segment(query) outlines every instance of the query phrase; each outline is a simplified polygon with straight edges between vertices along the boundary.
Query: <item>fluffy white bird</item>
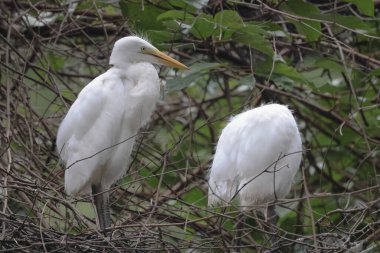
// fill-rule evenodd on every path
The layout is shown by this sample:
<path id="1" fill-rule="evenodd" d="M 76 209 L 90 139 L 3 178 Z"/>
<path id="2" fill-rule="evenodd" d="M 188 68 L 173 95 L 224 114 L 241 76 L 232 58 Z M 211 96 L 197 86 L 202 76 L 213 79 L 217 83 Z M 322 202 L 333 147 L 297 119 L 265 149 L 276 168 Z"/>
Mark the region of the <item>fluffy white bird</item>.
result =
<path id="1" fill-rule="evenodd" d="M 67 194 L 74 195 L 93 194 L 100 228 L 103 230 L 111 225 L 111 218 L 109 210 L 109 195 L 108 191 L 113 183 L 123 176 L 126 171 L 134 140 L 139 128 L 148 121 L 159 97 L 160 82 L 157 71 L 151 63 L 170 66 L 182 69 L 188 69 L 185 65 L 164 54 L 145 40 L 135 36 L 129 36 L 116 41 L 109 62 L 112 66 L 108 71 L 95 78 L 82 90 L 59 127 L 57 138 L 57 146 L 61 159 L 66 164 L 65 177 L 65 190 Z"/>
<path id="2" fill-rule="evenodd" d="M 234 117 L 231 121 L 223 130 L 218 142 L 209 178 L 209 195 L 208 204 L 212 205 L 223 202 L 228 205 L 234 197 L 240 199 L 240 204 L 243 208 L 255 205 L 267 203 L 286 196 L 290 189 L 293 179 L 299 168 L 302 155 L 302 146 L 300 134 L 294 118 L 291 112 L 286 106 L 277 104 L 268 104 L 242 113 Z"/>

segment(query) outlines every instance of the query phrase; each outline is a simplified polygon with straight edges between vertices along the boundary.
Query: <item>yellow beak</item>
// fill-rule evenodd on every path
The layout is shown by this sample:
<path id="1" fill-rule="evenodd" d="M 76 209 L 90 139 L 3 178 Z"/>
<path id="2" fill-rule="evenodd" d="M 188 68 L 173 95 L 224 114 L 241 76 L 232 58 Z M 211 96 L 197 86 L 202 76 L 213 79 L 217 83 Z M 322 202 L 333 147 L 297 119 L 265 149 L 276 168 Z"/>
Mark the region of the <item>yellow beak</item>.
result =
<path id="1" fill-rule="evenodd" d="M 189 68 L 185 65 L 176 60 L 169 56 L 156 49 L 147 49 L 144 53 L 151 55 L 157 58 L 159 62 L 163 64 L 164 65 L 177 68 L 180 69 L 184 69 L 188 70 Z"/>

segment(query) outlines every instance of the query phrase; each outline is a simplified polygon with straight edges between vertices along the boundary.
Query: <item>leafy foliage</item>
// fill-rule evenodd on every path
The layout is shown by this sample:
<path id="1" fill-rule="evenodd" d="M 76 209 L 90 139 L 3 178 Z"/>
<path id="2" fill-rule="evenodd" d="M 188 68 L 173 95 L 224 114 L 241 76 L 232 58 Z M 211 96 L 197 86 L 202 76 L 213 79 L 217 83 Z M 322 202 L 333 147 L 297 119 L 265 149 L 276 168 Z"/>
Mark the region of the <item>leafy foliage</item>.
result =
<path id="1" fill-rule="evenodd" d="M 321 1 L 235 1 L 175 0 L 153 1 L 127 0 L 113 1 L 85 0 L 81 1 L 1 1 L 0 24 L 0 82 L 0 168 L 1 246 L 3 250 L 34 251 L 164 251 L 230 251 L 234 249 L 235 226 L 239 213 L 235 201 L 229 207 L 207 208 L 207 175 L 215 145 L 222 129 L 230 117 L 249 108 L 272 102 L 287 104 L 293 110 L 299 124 L 305 149 L 302 167 L 289 198 L 277 202 L 279 217 L 276 232 L 282 252 L 379 252 L 379 195 L 380 61 L 379 2 L 367 0 Z M 146 37 L 159 48 L 168 51 L 192 68 L 186 72 L 161 69 L 160 73 L 165 89 L 150 124 L 142 130 L 136 143 L 128 174 L 111 190 L 115 236 L 109 241 L 97 232 L 90 197 L 68 198 L 63 191 L 63 168 L 59 163 L 55 143 L 56 132 L 61 120 L 79 92 L 90 80 L 106 70 L 113 42 L 120 37 L 135 33 Z M 271 229 L 264 218 L 252 211 L 261 207 L 245 211 L 246 221 L 242 247 L 244 252 L 261 252 L 271 247 L 267 237 Z"/>

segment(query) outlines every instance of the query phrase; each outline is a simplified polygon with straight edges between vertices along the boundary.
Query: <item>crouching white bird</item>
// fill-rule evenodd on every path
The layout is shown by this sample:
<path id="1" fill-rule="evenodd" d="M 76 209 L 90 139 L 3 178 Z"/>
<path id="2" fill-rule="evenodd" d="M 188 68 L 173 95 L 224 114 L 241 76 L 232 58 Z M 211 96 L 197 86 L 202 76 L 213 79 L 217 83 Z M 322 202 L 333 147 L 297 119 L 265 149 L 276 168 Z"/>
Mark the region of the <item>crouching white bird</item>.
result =
<path id="1" fill-rule="evenodd" d="M 227 205 L 236 197 L 240 202 L 240 206 L 244 209 L 254 205 L 259 205 L 274 201 L 278 198 L 284 198 L 288 193 L 295 175 L 299 168 L 302 155 L 302 146 L 300 134 L 294 118 L 291 112 L 286 106 L 277 104 L 268 104 L 242 113 L 234 117 L 231 121 L 223 130 L 218 142 L 209 178 L 209 192 L 208 205 L 214 205 L 220 203 Z M 274 206 L 268 208 L 268 214 L 275 217 Z"/>
<path id="2" fill-rule="evenodd" d="M 97 77 L 82 90 L 59 127 L 57 138 L 57 147 L 61 160 L 66 164 L 65 177 L 65 190 L 67 194 L 74 195 L 93 194 L 100 229 L 103 230 L 111 226 L 111 218 L 109 208 L 109 189 L 126 171 L 135 137 L 140 127 L 147 123 L 159 97 L 160 83 L 157 71 L 151 63 L 175 67 L 181 69 L 188 69 L 185 65 L 164 54 L 145 40 L 135 36 L 129 36 L 116 41 L 109 62 L 112 67 L 106 72 Z"/>

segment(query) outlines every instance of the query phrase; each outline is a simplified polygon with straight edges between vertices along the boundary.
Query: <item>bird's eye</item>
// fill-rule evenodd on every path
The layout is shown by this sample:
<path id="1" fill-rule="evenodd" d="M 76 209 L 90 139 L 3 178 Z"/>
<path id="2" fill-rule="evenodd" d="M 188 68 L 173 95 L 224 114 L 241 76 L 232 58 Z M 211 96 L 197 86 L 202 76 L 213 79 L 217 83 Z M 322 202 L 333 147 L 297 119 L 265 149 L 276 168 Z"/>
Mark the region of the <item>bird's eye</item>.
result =
<path id="1" fill-rule="evenodd" d="M 143 53 L 146 49 L 147 48 L 143 46 L 142 48 L 141 46 L 141 50 Z"/>

